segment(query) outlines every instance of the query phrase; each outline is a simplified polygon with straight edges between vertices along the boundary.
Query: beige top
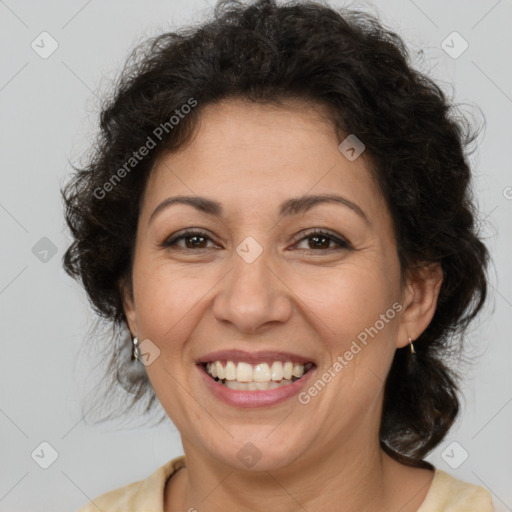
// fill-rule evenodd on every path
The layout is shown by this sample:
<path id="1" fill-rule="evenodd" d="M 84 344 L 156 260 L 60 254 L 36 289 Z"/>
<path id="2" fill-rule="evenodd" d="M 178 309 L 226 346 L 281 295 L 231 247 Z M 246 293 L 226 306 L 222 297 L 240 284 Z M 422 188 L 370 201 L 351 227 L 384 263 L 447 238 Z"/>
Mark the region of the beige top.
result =
<path id="1" fill-rule="evenodd" d="M 179 456 L 159 468 L 146 479 L 132 483 L 123 487 L 106 493 L 98 497 L 88 504 L 81 508 L 78 512 L 128 512 L 164 512 L 164 490 L 167 479 L 180 469 L 185 466 L 185 456 Z M 444 471 L 435 468 L 435 473 L 430 488 L 424 501 L 417 512 L 494 512 L 491 495 L 485 488 L 459 480 Z"/>

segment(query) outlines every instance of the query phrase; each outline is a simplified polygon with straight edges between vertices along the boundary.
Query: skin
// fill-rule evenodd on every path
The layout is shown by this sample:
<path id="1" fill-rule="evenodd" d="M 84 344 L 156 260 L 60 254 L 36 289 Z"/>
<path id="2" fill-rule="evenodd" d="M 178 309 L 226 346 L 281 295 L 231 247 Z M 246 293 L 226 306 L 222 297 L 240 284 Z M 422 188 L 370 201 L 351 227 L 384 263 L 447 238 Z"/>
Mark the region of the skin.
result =
<path id="1" fill-rule="evenodd" d="M 163 407 L 180 432 L 188 465 L 168 480 L 165 490 L 165 511 L 194 509 L 201 511 L 248 510 L 313 511 L 338 510 L 342 503 L 344 511 L 416 511 L 426 496 L 434 474 L 430 470 L 407 467 L 391 459 L 380 449 L 378 436 L 385 380 L 396 349 L 417 338 L 433 318 L 443 275 L 439 265 L 408 276 L 403 287 L 391 215 L 372 177 L 365 154 L 351 162 L 338 150 L 339 140 L 321 107 L 290 102 L 281 106 L 258 105 L 232 99 L 203 107 L 198 128 L 189 144 L 176 153 L 163 155 L 155 165 L 144 194 L 137 231 L 132 281 L 134 294 L 123 284 L 124 309 L 132 335 L 151 340 L 160 350 L 160 356 L 145 369 Z M 374 324 L 396 301 L 403 307 L 307 406 L 292 398 L 274 406 L 240 410 L 214 398 L 198 375 L 195 359 L 214 350 L 230 349 L 290 351 L 316 361 L 316 381 L 364 330 Z M 369 222 L 344 205 L 325 203 L 297 215 L 279 218 L 278 206 L 288 198 L 333 193 L 343 196 L 361 207 Z M 205 214 L 188 205 L 175 204 L 163 210 L 149 222 L 151 214 L 165 198 L 177 195 L 200 195 L 220 202 L 225 211 L 221 218 Z M 328 240 L 316 245 L 305 230 L 320 227 L 348 240 L 353 248 L 340 247 Z M 209 236 L 199 240 L 199 250 L 188 237 L 167 248 L 159 244 L 185 228 L 199 228 Z M 252 236 L 264 250 L 254 262 L 248 264 L 235 250 L 247 236 Z M 249 441 L 261 452 L 261 459 L 251 469 L 243 466 L 236 454 Z"/>

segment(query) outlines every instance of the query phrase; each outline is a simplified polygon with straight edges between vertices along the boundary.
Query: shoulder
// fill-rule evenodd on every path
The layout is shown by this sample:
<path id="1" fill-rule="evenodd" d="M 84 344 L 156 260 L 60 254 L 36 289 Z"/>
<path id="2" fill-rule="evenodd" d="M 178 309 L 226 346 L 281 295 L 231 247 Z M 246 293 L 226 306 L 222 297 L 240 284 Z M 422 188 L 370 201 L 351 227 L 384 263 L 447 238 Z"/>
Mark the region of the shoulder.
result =
<path id="1" fill-rule="evenodd" d="M 163 512 L 164 494 L 165 485 L 168 478 L 174 473 L 185 465 L 185 456 L 180 456 L 170 461 L 153 472 L 149 477 L 144 480 L 137 481 L 120 488 L 110 491 L 95 498 L 77 511 L 79 512 L 98 512 L 99 509 L 103 512 Z"/>
<path id="2" fill-rule="evenodd" d="M 446 472 L 436 468 L 434 477 L 432 481 L 431 486 L 423 503 L 417 512 L 494 512 L 491 495 L 488 490 L 481 486 L 469 483 L 458 479 Z"/>

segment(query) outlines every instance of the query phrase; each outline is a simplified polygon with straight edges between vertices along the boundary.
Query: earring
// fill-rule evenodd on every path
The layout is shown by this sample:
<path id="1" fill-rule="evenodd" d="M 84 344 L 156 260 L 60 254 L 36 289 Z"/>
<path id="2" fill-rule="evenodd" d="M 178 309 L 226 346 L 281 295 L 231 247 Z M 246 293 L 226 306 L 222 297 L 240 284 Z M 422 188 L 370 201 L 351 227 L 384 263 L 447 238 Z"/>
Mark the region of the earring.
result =
<path id="1" fill-rule="evenodd" d="M 409 337 L 409 342 L 412 355 L 416 353 L 414 347 L 411 337 Z"/>
<path id="2" fill-rule="evenodd" d="M 135 337 L 133 340 L 133 346 L 132 357 L 132 361 L 136 360 L 140 360 L 140 354 L 139 341 L 138 337 Z"/>

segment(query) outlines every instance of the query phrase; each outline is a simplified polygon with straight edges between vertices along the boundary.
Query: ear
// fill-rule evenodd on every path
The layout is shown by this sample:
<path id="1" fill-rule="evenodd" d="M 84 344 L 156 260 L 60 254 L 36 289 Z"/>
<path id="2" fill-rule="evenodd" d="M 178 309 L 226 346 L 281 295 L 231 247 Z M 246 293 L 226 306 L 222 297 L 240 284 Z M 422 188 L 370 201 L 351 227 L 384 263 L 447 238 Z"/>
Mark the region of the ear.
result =
<path id="1" fill-rule="evenodd" d="M 403 311 L 401 314 L 399 327 L 396 344 L 397 348 L 401 348 L 407 345 L 410 337 L 414 342 L 428 326 L 434 315 L 441 286 L 443 279 L 443 272 L 440 263 L 431 263 L 410 271 L 406 281 L 402 297 Z"/>
<path id="2" fill-rule="evenodd" d="M 132 336 L 137 336 L 138 330 L 136 319 L 136 312 L 134 300 L 133 289 L 131 282 L 126 278 L 121 278 L 118 285 L 119 290 L 123 304 L 123 308 L 126 320 L 129 328 L 131 332 Z"/>

